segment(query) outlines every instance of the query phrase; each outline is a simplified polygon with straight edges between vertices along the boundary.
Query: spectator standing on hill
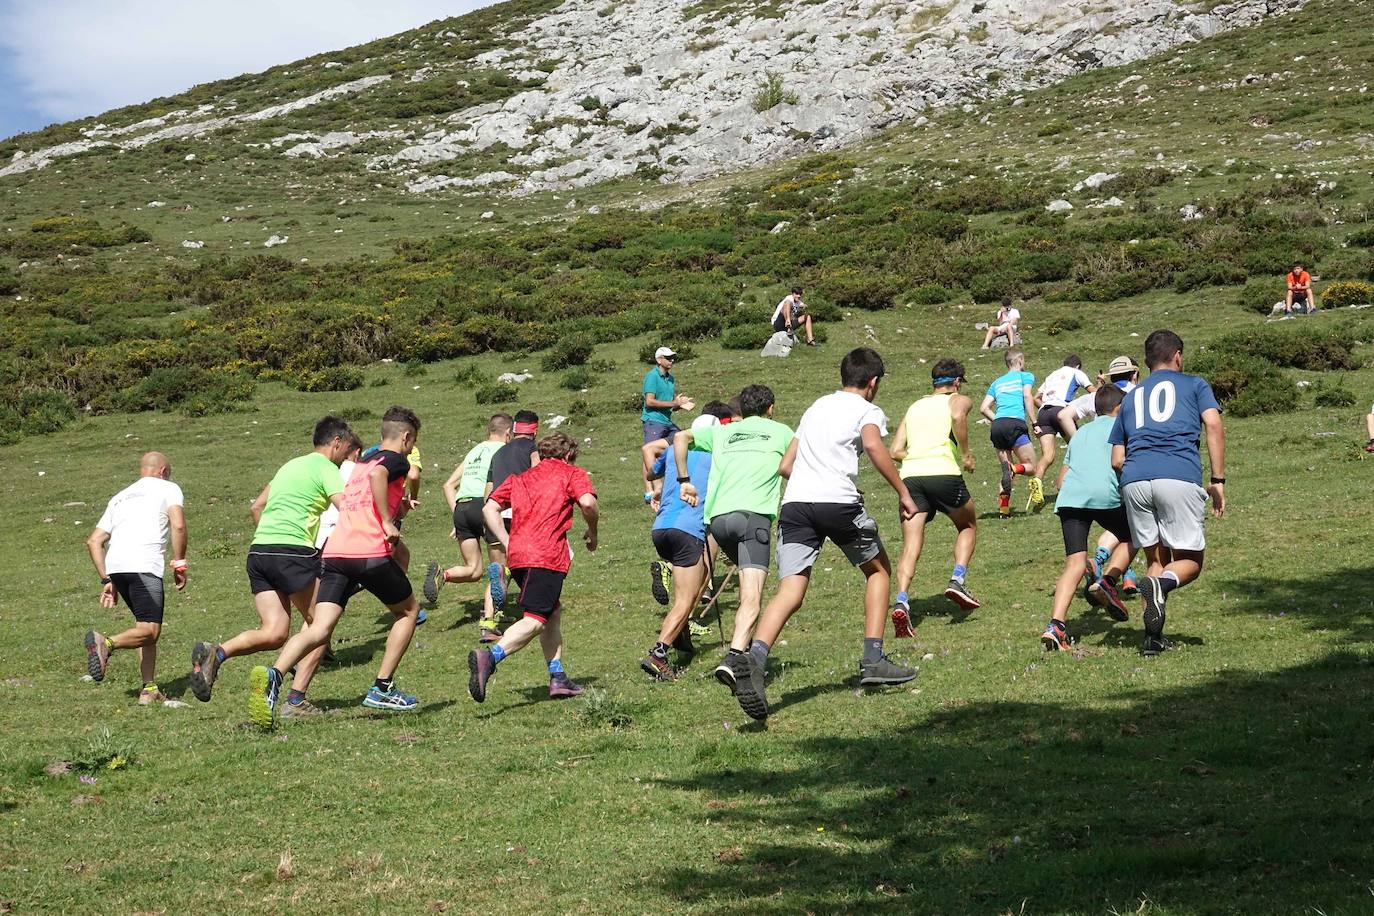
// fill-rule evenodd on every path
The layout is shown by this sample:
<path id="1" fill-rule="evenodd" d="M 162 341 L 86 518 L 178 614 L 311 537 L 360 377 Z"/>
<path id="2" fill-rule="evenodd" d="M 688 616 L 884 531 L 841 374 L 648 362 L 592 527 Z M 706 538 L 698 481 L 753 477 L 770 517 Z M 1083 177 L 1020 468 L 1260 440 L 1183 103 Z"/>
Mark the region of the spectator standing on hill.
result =
<path id="1" fill-rule="evenodd" d="M 1145 340 L 1145 357 L 1151 375 L 1127 397 L 1111 432 L 1112 466 L 1121 472 L 1120 486 L 1133 542 L 1144 550 L 1149 565 L 1147 578 L 1140 582 L 1145 633 L 1141 654 L 1152 657 L 1170 647 L 1163 635 L 1167 595 L 1199 577 L 1204 562 L 1206 505 L 1210 495 L 1213 514 L 1220 518 L 1225 510 L 1225 439 L 1219 404 L 1206 380 L 1182 373 L 1183 340 L 1171 330 L 1156 330 Z M 1203 489 L 1199 439 L 1205 431 L 1211 468 L 1210 485 Z"/>
<path id="2" fill-rule="evenodd" d="M 798 324 L 805 329 L 807 346 L 817 346 L 814 338 L 812 317 L 807 311 L 807 306 L 802 297 L 803 291 L 800 286 L 791 288 L 791 292 L 779 302 L 771 318 L 771 323 L 775 332 L 785 332 L 795 337 Z"/>
<path id="3" fill-rule="evenodd" d="M 1014 308 L 1013 301 L 1010 297 L 1003 297 L 995 322 L 988 327 L 982 349 L 989 349 L 996 337 L 1006 335 L 1009 348 L 1017 345 L 1016 337 L 1021 315 L 1018 309 Z"/>
<path id="4" fill-rule="evenodd" d="M 1292 269 L 1287 275 L 1287 291 L 1285 307 L 1285 316 L 1292 316 L 1295 305 L 1300 306 L 1304 314 L 1316 311 L 1315 295 L 1311 285 L 1311 278 L 1310 273 L 1303 269 L 1303 264 L 1299 261 L 1294 263 Z"/>
<path id="5" fill-rule="evenodd" d="M 139 479 L 112 497 L 86 543 L 101 585 L 100 605 L 112 609 L 122 597 L 135 619 L 134 626 L 112 637 L 106 637 L 92 629 L 85 634 L 88 673 L 93 681 L 103 681 L 112 649 L 138 649 L 142 687 L 137 703 L 147 706 L 165 700 L 155 681 L 157 646 L 164 614 L 164 550 L 170 535 L 174 584 L 178 591 L 185 588 L 187 576 L 187 532 L 183 511 L 184 499 L 180 487 L 171 481 L 171 465 L 163 454 L 149 451 L 140 461 Z"/>
<path id="6" fill-rule="evenodd" d="M 676 389 L 676 380 L 671 371 L 678 355 L 671 347 L 659 346 L 654 354 L 656 366 L 646 373 L 642 386 L 644 403 L 641 413 L 641 420 L 643 427 L 643 443 L 649 443 L 661 439 L 671 441 L 679 429 L 672 419 L 672 411 L 678 409 L 691 410 L 694 406 L 693 400 L 685 395 L 678 395 Z M 651 503 L 656 496 L 646 468 L 642 473 L 645 503 Z"/>

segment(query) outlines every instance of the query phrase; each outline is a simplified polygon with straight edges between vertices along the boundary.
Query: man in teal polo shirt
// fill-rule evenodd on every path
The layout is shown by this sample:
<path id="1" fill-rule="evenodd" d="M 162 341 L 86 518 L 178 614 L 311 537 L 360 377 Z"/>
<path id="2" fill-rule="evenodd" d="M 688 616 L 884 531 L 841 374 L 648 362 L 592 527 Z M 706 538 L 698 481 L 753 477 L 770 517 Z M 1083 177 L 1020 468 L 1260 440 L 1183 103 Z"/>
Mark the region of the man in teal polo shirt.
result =
<path id="1" fill-rule="evenodd" d="M 656 367 L 647 372 L 642 385 L 644 404 L 641 413 L 641 420 L 643 425 L 644 443 L 666 440 L 670 443 L 679 429 L 672 420 L 673 409 L 691 410 L 694 406 L 692 399 L 676 393 L 676 381 L 671 372 L 677 353 L 669 347 L 661 346 L 655 352 Z M 646 468 L 643 472 L 646 504 L 651 502 L 655 493 Z"/>

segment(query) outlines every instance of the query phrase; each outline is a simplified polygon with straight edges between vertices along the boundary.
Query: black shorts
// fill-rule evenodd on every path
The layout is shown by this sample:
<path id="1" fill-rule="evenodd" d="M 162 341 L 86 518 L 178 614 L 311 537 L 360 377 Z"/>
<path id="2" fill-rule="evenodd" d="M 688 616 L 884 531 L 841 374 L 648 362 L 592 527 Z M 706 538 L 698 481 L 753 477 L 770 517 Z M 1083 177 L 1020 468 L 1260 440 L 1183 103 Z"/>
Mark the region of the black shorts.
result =
<path id="1" fill-rule="evenodd" d="M 760 569 L 766 572 L 769 567 L 771 532 L 773 520 L 761 514 L 741 510 L 718 515 L 709 522 L 709 531 L 731 562 L 741 569 Z"/>
<path id="2" fill-rule="evenodd" d="M 1046 405 L 1041 407 L 1037 415 L 1035 427 L 1036 436 L 1063 434 L 1058 418 L 1060 413 L 1066 407 Z"/>
<path id="3" fill-rule="evenodd" d="M 1293 291 L 1292 297 L 1294 304 L 1305 303 L 1308 301 L 1308 293 L 1305 291 Z"/>
<path id="4" fill-rule="evenodd" d="M 297 545 L 251 545 L 245 566 L 253 595 L 268 591 L 274 591 L 292 595 L 314 586 L 320 575 L 319 551 L 314 548 Z"/>
<path id="5" fill-rule="evenodd" d="M 561 592 L 567 573 L 536 567 L 512 569 L 510 574 L 520 587 L 518 605 L 526 615 L 544 623 L 561 608 Z"/>
<path id="6" fill-rule="evenodd" d="M 117 593 L 129 608 L 137 622 L 162 625 L 164 613 L 164 586 L 163 579 L 150 573 L 110 573 L 109 577 Z"/>
<path id="7" fill-rule="evenodd" d="M 673 566 L 687 568 L 695 567 L 706 550 L 704 541 L 682 530 L 671 528 L 652 530 L 652 540 L 659 557 Z"/>
<path id="8" fill-rule="evenodd" d="M 903 480 L 909 494 L 921 512 L 929 516 L 934 510 L 949 515 L 970 502 L 971 496 L 961 475 L 933 475 L 920 477 L 910 477 Z"/>
<path id="9" fill-rule="evenodd" d="M 776 332 L 790 331 L 789 330 L 782 315 L 779 315 L 772 323 L 773 330 Z M 790 330 L 795 333 L 795 324 Z"/>
<path id="10" fill-rule="evenodd" d="M 405 601 L 413 595 L 413 589 L 404 571 L 392 557 L 354 558 L 331 557 L 323 560 L 317 603 L 333 603 L 345 608 L 349 599 L 360 590 L 366 589 L 385 605 L 391 606 Z"/>
<path id="11" fill-rule="evenodd" d="M 881 554 L 884 548 L 879 535 L 876 522 L 861 503 L 814 503 L 795 502 L 782 504 L 779 519 L 778 575 L 780 579 L 802 574 L 810 570 L 817 560 L 824 541 L 831 540 L 854 566 L 861 566 Z"/>
<path id="12" fill-rule="evenodd" d="M 465 540 L 484 539 L 488 545 L 500 543 L 486 527 L 483 518 L 483 508 L 486 501 L 485 498 L 469 498 L 458 500 L 453 511 L 453 521 L 456 538 L 460 543 Z"/>
<path id="13" fill-rule="evenodd" d="M 1088 537 L 1091 526 L 1095 523 L 1116 536 L 1121 542 L 1130 542 L 1131 536 L 1126 511 L 1123 505 L 1112 509 L 1094 509 L 1067 507 L 1057 507 L 1056 512 L 1060 518 L 1066 556 L 1087 551 Z"/>
<path id="14" fill-rule="evenodd" d="M 1017 418 L 1004 417 L 992 421 L 990 432 L 990 439 L 992 444 L 996 449 L 1010 451 L 1022 445 L 1029 444 L 1030 440 L 1030 433 L 1025 421 Z"/>

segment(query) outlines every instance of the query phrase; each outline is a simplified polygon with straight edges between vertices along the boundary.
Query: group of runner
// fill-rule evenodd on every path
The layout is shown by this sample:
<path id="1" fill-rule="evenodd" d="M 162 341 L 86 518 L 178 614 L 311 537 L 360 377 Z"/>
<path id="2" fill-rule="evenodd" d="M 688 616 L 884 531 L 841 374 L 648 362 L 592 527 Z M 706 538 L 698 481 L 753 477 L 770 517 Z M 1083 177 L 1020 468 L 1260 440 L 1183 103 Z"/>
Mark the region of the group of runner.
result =
<path id="1" fill-rule="evenodd" d="M 678 677 L 668 651 L 690 654 L 692 614 L 702 601 L 717 602 L 724 584 L 712 587 L 712 559 L 721 550 L 738 578 L 739 604 L 727 652 L 713 671 L 750 717 L 767 719 L 766 664 L 787 622 L 803 606 L 822 546 L 829 539 L 865 577 L 860 685 L 904 684 L 917 673 L 884 654 L 888 615 L 898 639 L 913 636 L 910 593 L 928 522 L 939 512 L 955 525 L 954 561 L 943 595 L 967 613 L 981 606 L 966 584 L 977 535 L 977 514 L 963 474 L 974 470 L 964 365 L 950 358 L 934 363 L 930 392 L 907 408 L 889 448 L 887 416 L 874 402 L 887 369 L 877 351 L 862 346 L 843 356 L 838 389 L 810 404 L 795 430 L 774 419 L 775 397 L 767 385 L 749 384 L 732 401 L 709 401 L 686 430 L 672 424 L 672 411 L 695 406 L 676 392 L 671 349 L 661 348 L 645 380 L 645 496 L 655 510 L 651 591 L 669 610 L 641 668 L 659 681 Z M 1217 404 L 1205 380 L 1182 373 L 1183 341 L 1164 329 L 1146 339 L 1147 381 L 1128 357 L 1118 357 L 1094 386 L 1071 355 L 1037 390 L 1019 349 L 1007 350 L 1007 373 L 991 383 L 981 404 L 1002 469 L 998 508 L 1009 515 L 1012 479 L 1030 477 L 1032 508 L 1044 505 L 1043 477 L 1054 460 L 1054 436 L 1069 440 L 1056 501 L 1067 556 L 1042 641 L 1048 650 L 1069 648 L 1064 620 L 1080 579 L 1090 600 L 1124 620 L 1123 577 L 1136 551 L 1144 550 L 1149 569 L 1141 583 L 1146 656 L 1168 648 L 1163 634 L 1167 596 L 1199 575 L 1204 560 L 1206 502 L 1224 512 L 1224 436 Z M 351 596 L 366 589 L 387 607 L 393 618 L 378 674 L 362 705 L 391 712 L 415 709 L 419 700 L 396 687 L 395 673 L 424 614 L 411 586 L 401 523 L 416 501 L 420 419 L 409 408 L 392 407 L 382 417 L 379 445 L 368 452 L 345 421 L 327 416 L 315 425 L 312 452 L 284 464 L 252 505 L 256 526 L 246 568 L 260 625 L 220 644 L 197 641 L 192 654 L 191 689 L 206 702 L 227 659 L 275 648 L 277 658 L 249 673 L 248 711 L 253 723 L 271 729 L 278 718 L 320 715 L 305 695 Z M 485 434 L 445 483 L 461 564 L 429 563 L 422 590 L 432 608 L 447 584 L 482 582 L 481 645 L 469 654 L 469 693 L 481 703 L 499 664 L 538 637 L 545 656 L 551 698 L 582 693 L 565 671 L 561 635 L 561 593 L 573 559 L 567 537 L 580 511 L 587 550 L 597 549 L 598 500 L 573 438 L 556 431 L 538 439 L 538 415 L 523 411 L 491 416 Z M 140 649 L 143 704 L 162 700 L 155 679 L 156 646 L 162 619 L 165 545 L 170 536 L 174 585 L 185 587 L 187 568 L 183 500 L 164 455 L 144 455 L 138 481 L 115 496 L 87 542 L 108 608 L 122 598 L 135 616 L 135 627 L 110 638 L 89 630 L 85 641 L 90 677 L 103 681 L 112 649 Z M 891 597 L 892 562 L 856 483 L 863 454 L 897 497 L 903 537 L 895 599 Z M 499 616 L 513 581 L 521 618 L 502 631 Z M 1211 466 L 1211 484 L 1204 489 L 1198 441 L 1205 430 Z M 765 607 L 762 590 L 774 561 L 780 584 Z M 1105 530 L 1091 561 L 1086 542 L 1093 523 Z M 1038 461 L 1030 434 L 1032 417 L 1042 448 Z M 292 607 L 305 623 L 290 637 Z"/>

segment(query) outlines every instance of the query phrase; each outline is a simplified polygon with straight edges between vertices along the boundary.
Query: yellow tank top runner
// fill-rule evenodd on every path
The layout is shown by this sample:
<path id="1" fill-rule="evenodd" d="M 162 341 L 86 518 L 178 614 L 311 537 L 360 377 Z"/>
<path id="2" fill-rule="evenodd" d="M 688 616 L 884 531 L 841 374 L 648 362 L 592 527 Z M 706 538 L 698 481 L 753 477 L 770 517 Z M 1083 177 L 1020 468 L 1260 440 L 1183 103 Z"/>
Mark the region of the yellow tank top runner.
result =
<path id="1" fill-rule="evenodd" d="M 961 475 L 961 469 L 958 462 L 958 450 L 952 436 L 952 419 L 949 406 L 951 394 L 934 394 L 912 403 L 905 416 L 906 440 L 906 456 L 901 465 L 900 474 L 902 478 L 950 475 Z"/>

